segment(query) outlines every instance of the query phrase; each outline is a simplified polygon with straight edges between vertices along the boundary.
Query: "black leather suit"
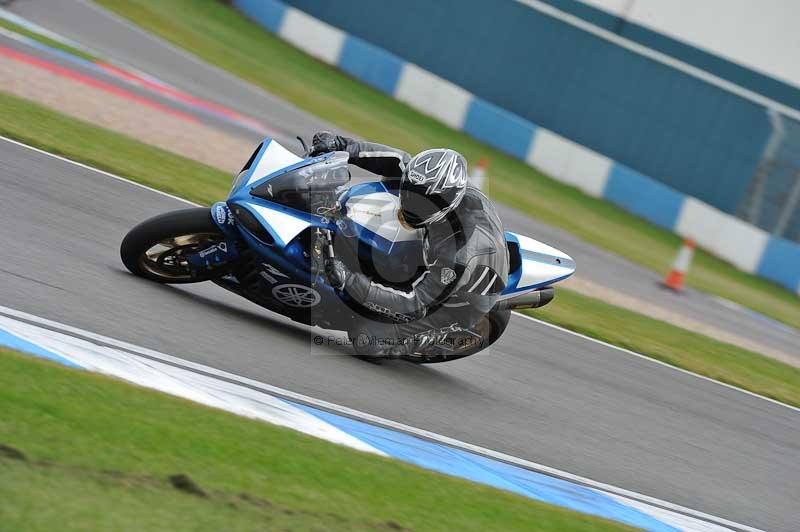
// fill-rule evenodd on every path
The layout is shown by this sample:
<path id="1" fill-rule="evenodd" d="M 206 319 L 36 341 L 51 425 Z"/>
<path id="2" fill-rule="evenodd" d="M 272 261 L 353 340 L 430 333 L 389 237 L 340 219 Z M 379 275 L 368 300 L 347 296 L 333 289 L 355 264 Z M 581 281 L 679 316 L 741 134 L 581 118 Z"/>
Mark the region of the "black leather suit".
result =
<path id="1" fill-rule="evenodd" d="M 389 338 L 403 339 L 414 338 L 420 339 L 454 327 L 468 330 L 493 308 L 508 280 L 509 260 L 503 228 L 492 203 L 478 190 L 469 186 L 459 206 L 441 221 L 426 226 L 424 248 L 425 267 L 409 286 L 401 289 L 381 285 L 362 273 L 353 272 L 348 276 L 343 289 L 351 299 L 382 318 L 371 323 L 359 324 L 364 331 L 375 331 L 378 322 L 383 322 L 378 329 Z M 345 139 L 349 162 L 384 177 L 384 182 L 399 181 L 410 158 L 407 152 L 379 144 Z"/>

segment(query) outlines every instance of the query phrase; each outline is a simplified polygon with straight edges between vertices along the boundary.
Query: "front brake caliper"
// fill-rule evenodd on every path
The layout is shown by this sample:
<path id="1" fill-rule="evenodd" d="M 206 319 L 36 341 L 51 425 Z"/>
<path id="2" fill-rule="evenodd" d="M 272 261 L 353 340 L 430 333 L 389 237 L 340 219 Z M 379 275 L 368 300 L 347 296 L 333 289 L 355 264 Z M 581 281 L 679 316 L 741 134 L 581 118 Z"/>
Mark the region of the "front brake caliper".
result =
<path id="1" fill-rule="evenodd" d="M 221 266 L 231 262 L 237 259 L 239 255 L 236 245 L 225 241 L 211 244 L 207 247 L 197 252 L 186 255 L 185 258 L 194 269 L 212 268 Z"/>

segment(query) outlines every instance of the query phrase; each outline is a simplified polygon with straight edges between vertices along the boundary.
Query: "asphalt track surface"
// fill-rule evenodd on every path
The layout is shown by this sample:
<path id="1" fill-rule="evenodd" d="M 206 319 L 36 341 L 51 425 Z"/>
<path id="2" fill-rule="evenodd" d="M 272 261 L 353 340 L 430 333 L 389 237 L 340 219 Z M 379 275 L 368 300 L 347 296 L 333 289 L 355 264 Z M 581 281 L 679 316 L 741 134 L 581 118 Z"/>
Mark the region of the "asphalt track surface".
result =
<path id="1" fill-rule="evenodd" d="M 11 4 L 11 10 L 43 26 L 160 78 L 195 95 L 223 104 L 235 110 L 265 122 L 274 136 L 291 149 L 297 149 L 296 134 L 308 138 L 319 129 L 336 129 L 330 125 L 278 98 L 206 64 L 134 27 L 85 0 L 21 0 Z M 800 331 L 783 326 L 743 309 L 724 304 L 712 296 L 690 289 L 681 294 L 674 294 L 659 287 L 660 275 L 583 241 L 565 231 L 534 220 L 518 212 L 500 206 L 500 212 L 507 229 L 529 235 L 562 249 L 576 259 L 579 275 L 588 280 L 632 297 L 678 311 L 690 319 L 745 337 L 800 359 Z M 205 121 L 238 135 L 258 141 L 252 132 L 227 123 L 203 117 Z M 173 102 L 154 96 L 162 104 L 181 107 Z M 105 81 L 119 83 L 106 77 Z M 194 112 L 189 109 L 181 108 L 185 112 Z M 84 71 L 91 76 L 97 73 Z"/>
<path id="2" fill-rule="evenodd" d="M 350 358 L 346 348 L 316 348 L 310 339 L 315 333 L 275 316 L 213 286 L 163 287 L 128 276 L 117 257 L 118 243 L 128 229 L 147 216 L 182 206 L 178 201 L 0 141 L 0 247 L 0 304 L 189 359 L 291 390 L 435 432 L 753 526 L 794 531 L 800 499 L 800 414 L 793 410 L 518 317 L 492 352 L 452 364 L 426 368 L 398 362 L 376 366 Z M 582 260 L 570 245 L 544 237 L 548 240 Z M 42 5 L 38 2 L 19 2 L 19 9 Z M 526 224 L 528 234 L 542 236 Z M 257 115 L 273 122 L 275 115 Z"/>
<path id="3" fill-rule="evenodd" d="M 315 347 L 311 337 L 321 332 L 292 324 L 210 284 L 179 287 L 158 285 L 129 275 L 118 258 L 118 244 L 128 229 L 147 216 L 186 206 L 175 199 L 93 172 L 11 143 L 0 141 L 0 247 L 3 251 L 0 269 L 0 304 L 366 412 L 760 528 L 794 530 L 800 497 L 800 412 L 517 316 L 497 345 L 483 354 L 453 363 L 436 366 L 418 366 L 401 362 L 374 365 L 351 358 L 349 348 Z"/>

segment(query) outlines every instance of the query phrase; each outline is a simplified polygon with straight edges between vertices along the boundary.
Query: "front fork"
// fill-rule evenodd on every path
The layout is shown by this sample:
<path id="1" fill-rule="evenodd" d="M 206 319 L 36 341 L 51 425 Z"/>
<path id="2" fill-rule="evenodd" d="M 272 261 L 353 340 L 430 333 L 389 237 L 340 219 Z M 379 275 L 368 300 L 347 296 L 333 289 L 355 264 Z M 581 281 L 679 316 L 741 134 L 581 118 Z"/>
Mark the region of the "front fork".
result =
<path id="1" fill-rule="evenodd" d="M 197 252 L 186 256 L 187 261 L 196 269 L 207 269 L 220 267 L 236 261 L 240 256 L 237 244 L 239 237 L 238 231 L 235 227 L 234 217 L 224 202 L 217 202 L 211 208 L 211 217 L 224 236 L 224 240 L 213 244 Z"/>

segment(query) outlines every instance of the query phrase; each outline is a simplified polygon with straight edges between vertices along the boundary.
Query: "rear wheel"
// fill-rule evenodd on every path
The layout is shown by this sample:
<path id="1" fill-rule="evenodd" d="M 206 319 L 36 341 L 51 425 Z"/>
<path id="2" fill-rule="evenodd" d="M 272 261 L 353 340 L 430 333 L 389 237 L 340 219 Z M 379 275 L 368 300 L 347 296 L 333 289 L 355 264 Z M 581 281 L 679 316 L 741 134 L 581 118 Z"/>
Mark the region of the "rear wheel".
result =
<path id="1" fill-rule="evenodd" d="M 463 346 L 459 349 L 454 349 L 449 352 L 444 352 L 441 348 L 433 346 L 429 353 L 424 352 L 415 356 L 402 357 L 406 360 L 417 363 L 436 363 L 452 361 L 472 355 L 484 350 L 498 340 L 506 328 L 510 319 L 511 310 L 493 310 L 484 316 L 470 329 L 469 333 L 457 333 L 448 339 L 455 341 L 455 345 Z M 474 341 L 475 335 L 479 335 L 481 341 Z"/>
<path id="2" fill-rule="evenodd" d="M 120 252 L 123 263 L 134 274 L 157 282 L 175 284 L 201 282 L 224 275 L 226 271 L 222 269 L 193 270 L 185 257 L 224 240 L 224 236 L 213 221 L 209 209 L 201 207 L 170 212 L 149 219 L 132 228 L 122 241 Z"/>

